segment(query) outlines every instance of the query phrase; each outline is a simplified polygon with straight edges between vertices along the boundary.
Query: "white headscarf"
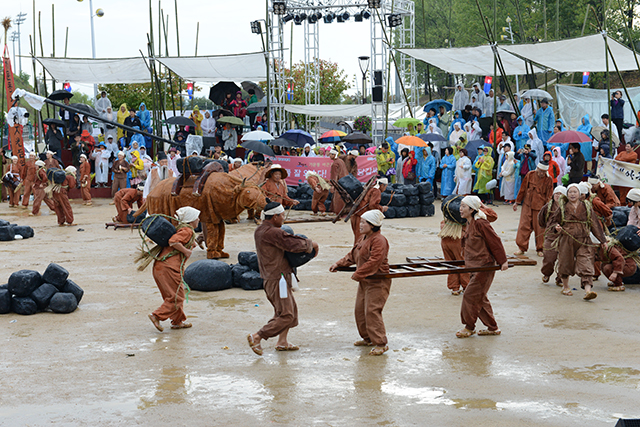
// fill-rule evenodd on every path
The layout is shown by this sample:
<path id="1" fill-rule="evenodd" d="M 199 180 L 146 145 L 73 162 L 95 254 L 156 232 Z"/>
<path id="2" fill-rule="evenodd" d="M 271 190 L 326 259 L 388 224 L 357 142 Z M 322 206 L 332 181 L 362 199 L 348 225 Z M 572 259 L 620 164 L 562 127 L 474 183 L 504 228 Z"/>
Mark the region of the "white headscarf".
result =
<path id="1" fill-rule="evenodd" d="M 379 210 L 375 209 L 377 210 L 370 210 L 361 215 L 361 218 L 368 222 L 374 226 L 381 226 L 383 221 L 385 217 L 383 213 Z"/>
<path id="2" fill-rule="evenodd" d="M 199 218 L 200 212 L 199 210 L 189 206 L 185 206 L 177 210 L 175 216 L 178 221 L 186 223 L 189 223 Z"/>
<path id="3" fill-rule="evenodd" d="M 553 194 L 560 193 L 565 196 L 566 196 L 567 192 L 567 188 L 561 185 L 559 185 L 554 189 Z"/>
<path id="4" fill-rule="evenodd" d="M 478 196 L 466 196 L 462 199 L 461 203 L 463 203 L 476 212 L 474 219 L 486 219 L 486 215 L 480 210 L 482 203 Z"/>

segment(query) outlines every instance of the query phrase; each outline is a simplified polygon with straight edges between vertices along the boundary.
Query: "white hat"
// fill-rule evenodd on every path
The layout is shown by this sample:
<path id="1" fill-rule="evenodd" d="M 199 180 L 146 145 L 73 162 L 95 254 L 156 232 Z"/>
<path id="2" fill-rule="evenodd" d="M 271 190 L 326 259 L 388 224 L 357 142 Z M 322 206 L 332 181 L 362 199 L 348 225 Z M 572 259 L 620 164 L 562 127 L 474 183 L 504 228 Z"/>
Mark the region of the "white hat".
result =
<path id="1" fill-rule="evenodd" d="M 13 155 L 12 157 L 11 155 L 11 159 L 14 160 L 19 160 L 18 156 Z"/>
<path id="2" fill-rule="evenodd" d="M 379 178 L 377 181 L 378 184 L 387 185 L 388 185 L 388 179 L 385 177 L 381 177 L 383 178 Z"/>
<path id="3" fill-rule="evenodd" d="M 348 154 L 354 156 L 358 156 L 359 154 L 360 153 L 356 150 L 352 150 L 348 152 Z"/>
<path id="4" fill-rule="evenodd" d="M 69 167 L 65 168 L 65 172 L 69 173 L 70 174 L 75 174 L 77 170 L 74 166 L 67 166 Z"/>
<path id="5" fill-rule="evenodd" d="M 118 156 L 123 155 L 121 156 L 125 156 L 125 155 L 124 151 L 118 151 Z"/>
<path id="6" fill-rule="evenodd" d="M 561 185 L 559 185 L 554 189 L 553 194 L 560 193 L 565 196 L 566 196 L 567 192 L 567 188 Z"/>
<path id="7" fill-rule="evenodd" d="M 282 177 L 280 178 L 285 179 L 289 176 L 288 175 L 287 171 L 281 165 L 277 164 L 272 164 L 271 168 L 265 173 L 265 177 L 267 178 L 271 177 L 272 173 L 277 170 L 281 172 Z"/>
<path id="8" fill-rule="evenodd" d="M 477 219 L 481 218 L 486 220 L 486 216 L 480 209 L 482 202 L 478 196 L 466 196 L 460 201 L 473 210 L 477 212 L 474 218 Z"/>
<path id="9" fill-rule="evenodd" d="M 626 198 L 635 202 L 639 202 L 640 200 L 640 189 L 639 189 L 633 188 L 635 189 L 631 189 L 627 194 Z"/>
<path id="10" fill-rule="evenodd" d="M 81 158 L 87 159 L 86 153 L 85 155 L 84 153 L 80 155 L 80 159 Z"/>
<path id="11" fill-rule="evenodd" d="M 543 164 L 543 162 L 540 162 L 537 167 L 539 169 L 544 171 L 548 171 L 549 167 L 549 165 L 547 164 Z"/>
<path id="12" fill-rule="evenodd" d="M 336 156 L 340 153 L 337 150 L 333 149 L 331 149 L 329 153 L 331 155 L 336 155 Z"/>
<path id="13" fill-rule="evenodd" d="M 263 211 L 263 215 L 266 216 L 271 216 L 280 214 L 284 212 L 285 212 L 285 210 L 281 203 L 277 205 L 277 206 L 269 210 Z"/>
<path id="14" fill-rule="evenodd" d="M 578 184 L 574 183 L 573 183 L 567 186 L 567 194 L 570 189 L 575 188 L 580 192 L 580 186 Z"/>
<path id="15" fill-rule="evenodd" d="M 591 185 L 586 182 L 580 182 L 578 185 L 579 189 L 581 194 L 588 194 L 590 189 L 591 189 Z"/>
<path id="16" fill-rule="evenodd" d="M 385 217 L 383 213 L 379 210 L 375 209 L 376 210 L 370 210 L 361 215 L 361 218 L 368 222 L 374 226 L 378 226 L 378 227 L 382 225 L 382 222 Z"/>
<path id="17" fill-rule="evenodd" d="M 47 154 L 55 155 L 56 153 L 50 150 L 47 150 L 46 153 Z"/>
<path id="18" fill-rule="evenodd" d="M 199 218 L 200 212 L 199 210 L 189 206 L 185 206 L 177 210 L 175 216 L 179 221 L 187 223 L 194 221 Z"/>
<path id="19" fill-rule="evenodd" d="M 108 135 L 107 138 L 108 139 L 113 139 L 113 136 L 112 135 Z"/>
<path id="20" fill-rule="evenodd" d="M 595 185 L 599 183 L 600 182 L 598 178 L 596 177 L 590 177 L 587 182 L 590 184 Z"/>
<path id="21" fill-rule="evenodd" d="M 31 157 L 36 157 L 36 153 L 32 151 L 33 152 L 28 153 L 28 156 Z"/>
<path id="22" fill-rule="evenodd" d="M 37 160 L 35 163 L 35 165 L 40 167 L 44 167 L 45 165 L 44 161 L 41 160 Z"/>

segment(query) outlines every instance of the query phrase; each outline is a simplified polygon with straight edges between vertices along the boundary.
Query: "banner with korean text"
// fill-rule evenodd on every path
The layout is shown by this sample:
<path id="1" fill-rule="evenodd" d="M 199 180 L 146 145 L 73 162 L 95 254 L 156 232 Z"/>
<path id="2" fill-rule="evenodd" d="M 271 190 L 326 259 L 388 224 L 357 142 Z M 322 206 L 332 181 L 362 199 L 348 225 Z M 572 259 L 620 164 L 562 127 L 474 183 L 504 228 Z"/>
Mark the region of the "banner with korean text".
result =
<path id="1" fill-rule="evenodd" d="M 287 170 L 288 176 L 285 180 L 287 185 L 292 186 L 296 186 L 306 182 L 305 173 L 310 170 L 317 172 L 322 177 L 328 181 L 330 178 L 330 171 L 333 161 L 327 157 L 280 156 L 270 157 L 274 164 L 278 164 Z M 372 176 L 377 175 L 377 164 L 375 156 L 357 156 L 358 174 L 357 179 L 365 184 Z"/>
<path id="2" fill-rule="evenodd" d="M 597 174 L 602 181 L 610 185 L 616 186 L 636 188 L 640 188 L 640 165 L 608 159 L 601 156 L 599 157 L 597 169 Z"/>

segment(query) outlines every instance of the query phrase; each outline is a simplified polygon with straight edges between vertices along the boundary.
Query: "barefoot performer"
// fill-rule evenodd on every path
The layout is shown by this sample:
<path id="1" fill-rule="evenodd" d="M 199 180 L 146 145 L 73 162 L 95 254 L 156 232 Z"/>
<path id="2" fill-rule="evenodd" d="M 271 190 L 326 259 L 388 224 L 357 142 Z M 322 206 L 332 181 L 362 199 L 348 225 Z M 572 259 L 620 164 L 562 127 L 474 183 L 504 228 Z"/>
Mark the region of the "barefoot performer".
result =
<path id="1" fill-rule="evenodd" d="M 462 241 L 465 263 L 465 267 L 476 267 L 489 266 L 499 264 L 503 272 L 509 268 L 504 248 L 500 239 L 481 210 L 482 202 L 477 196 L 467 196 L 462 199 L 460 206 L 461 217 L 467 220 L 467 228 Z M 487 294 L 495 275 L 495 271 L 484 271 L 471 273 L 470 280 L 464 293 L 461 309 L 461 321 L 466 326 L 455 334 L 459 338 L 467 338 L 475 333 L 475 325 L 478 318 L 488 329 L 478 331 L 478 335 L 500 335 L 501 331 L 498 327 Z"/>
<path id="2" fill-rule="evenodd" d="M 319 249 L 318 244 L 311 240 L 290 234 L 280 228 L 284 222 L 285 210 L 281 203 L 269 202 L 262 213 L 264 221 L 256 229 L 254 235 L 260 273 L 263 280 L 265 293 L 269 301 L 274 308 L 274 317 L 256 333 L 247 335 L 248 343 L 254 353 L 262 356 L 263 350 L 260 344 L 262 339 L 266 340 L 277 335 L 276 351 L 294 351 L 300 348 L 290 343 L 287 338 L 289 330 L 298 325 L 298 317 L 297 306 L 292 293 L 292 277 L 293 271 L 284 255 L 285 251 L 296 253 L 311 253 L 315 249 L 317 257 Z"/>
<path id="3" fill-rule="evenodd" d="M 305 173 L 305 177 L 308 183 L 314 191 L 312 199 L 312 203 L 311 207 L 312 211 L 312 215 L 318 215 L 319 211 L 321 216 L 326 216 L 326 209 L 325 202 L 328 197 L 331 185 L 324 180 L 317 172 L 309 170 Z"/>
<path id="4" fill-rule="evenodd" d="M 374 346 L 369 355 L 380 356 L 388 350 L 386 333 L 382 315 L 382 311 L 389 295 L 392 279 L 366 279 L 369 275 L 389 273 L 388 253 L 389 249 L 388 240 L 379 232 L 385 215 L 379 210 L 369 210 L 361 215 L 360 226 L 361 237 L 349 254 L 331 266 L 329 271 L 336 272 L 338 267 L 346 267 L 356 264 L 357 268 L 351 279 L 359 282 L 356 298 L 355 317 L 358 331 L 362 339 L 354 343 L 355 346 Z"/>
<path id="5" fill-rule="evenodd" d="M 559 235 L 555 228 L 555 224 L 551 222 L 552 215 L 559 207 L 559 198 L 566 195 L 567 188 L 559 184 L 554 190 L 552 199 L 539 211 L 537 220 L 540 226 L 544 228 L 543 258 L 541 270 L 543 276 L 542 281 L 547 284 L 555 269 L 555 265 L 558 255 L 558 251 L 556 242 Z M 560 277 L 557 274 L 555 281 L 558 286 L 562 286 Z"/>
<path id="6" fill-rule="evenodd" d="M 351 217 L 350 220 L 352 230 L 354 234 L 354 245 L 357 244 L 361 237 L 360 226 L 361 221 L 360 221 L 362 213 L 372 210 L 378 210 L 384 213 L 388 210 L 388 206 L 381 206 L 381 196 L 387 187 L 388 183 L 388 178 L 379 178 L 375 186 L 369 190 L 360 203 L 357 209 Z"/>
<path id="7" fill-rule="evenodd" d="M 183 329 L 192 327 L 192 323 L 186 323 L 186 316 L 183 310 L 183 305 L 185 298 L 185 293 L 183 285 L 183 277 L 184 265 L 192 252 L 191 248 L 195 245 L 195 235 L 194 228 L 198 227 L 200 211 L 194 208 L 186 206 L 177 210 L 175 216 L 178 221 L 177 231 L 169 240 L 169 246 L 161 249 L 155 258 L 153 269 L 153 277 L 163 298 L 163 302 L 161 306 L 148 316 L 152 323 L 161 333 L 164 329 L 160 322 L 171 318 L 171 329 Z M 144 269 L 154 257 L 150 252 L 149 262 L 143 263 L 138 269 Z M 148 256 L 144 252 L 136 261 L 144 261 Z"/>

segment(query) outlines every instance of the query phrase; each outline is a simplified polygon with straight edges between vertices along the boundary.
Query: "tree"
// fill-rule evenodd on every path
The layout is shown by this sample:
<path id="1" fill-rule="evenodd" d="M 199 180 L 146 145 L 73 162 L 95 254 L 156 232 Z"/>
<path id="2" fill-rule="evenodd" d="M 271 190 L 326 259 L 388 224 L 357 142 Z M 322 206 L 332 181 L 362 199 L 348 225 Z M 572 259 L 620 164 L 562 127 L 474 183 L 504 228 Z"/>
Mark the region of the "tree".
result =
<path id="1" fill-rule="evenodd" d="M 319 63 L 320 104 L 340 104 L 343 98 L 343 92 L 350 88 L 347 75 L 344 70 L 340 69 L 336 63 L 321 59 L 317 59 Z M 287 82 L 292 82 L 294 86 L 293 104 L 305 104 L 305 91 L 307 87 L 305 64 L 301 60 L 299 63 L 294 64 L 291 69 L 285 69 L 285 78 Z M 315 89 L 311 85 L 310 90 Z M 308 84 L 313 85 L 313 83 Z"/>

